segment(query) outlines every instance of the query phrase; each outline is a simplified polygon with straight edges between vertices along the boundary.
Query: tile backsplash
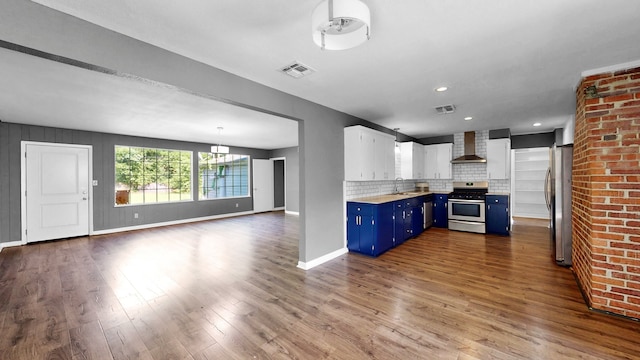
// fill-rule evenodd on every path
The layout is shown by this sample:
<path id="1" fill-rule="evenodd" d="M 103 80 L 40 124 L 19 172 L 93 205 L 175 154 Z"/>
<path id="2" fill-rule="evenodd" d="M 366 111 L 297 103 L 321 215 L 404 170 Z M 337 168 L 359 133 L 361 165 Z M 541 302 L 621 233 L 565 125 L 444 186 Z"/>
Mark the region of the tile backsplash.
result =
<path id="1" fill-rule="evenodd" d="M 384 180 L 386 181 L 356 181 L 358 182 L 350 181 L 346 182 L 346 200 L 350 200 L 360 198 L 374 196 L 389 194 L 393 193 L 395 189 L 395 181 Z M 415 190 L 415 180 L 405 180 L 403 181 L 398 181 L 398 192 L 411 191 Z"/>
<path id="2" fill-rule="evenodd" d="M 453 181 L 487 181 L 486 163 L 462 163 L 460 164 L 452 164 L 453 179 L 406 180 L 399 184 L 399 191 L 410 191 L 415 189 L 415 182 L 427 182 L 431 192 L 436 192 L 447 193 L 453 191 Z M 395 181 L 385 181 L 346 182 L 346 200 L 379 195 L 389 194 L 394 191 Z M 489 131 L 476 131 L 475 146 L 476 155 L 485 158 L 487 153 L 486 145 L 486 141 L 489 137 Z M 511 184 L 509 179 L 503 180 L 489 180 L 489 192 L 509 193 Z M 464 133 L 454 134 L 453 157 L 454 158 L 464 155 Z M 396 177 L 399 177 L 401 172 L 400 165 L 400 156 L 396 152 Z"/>

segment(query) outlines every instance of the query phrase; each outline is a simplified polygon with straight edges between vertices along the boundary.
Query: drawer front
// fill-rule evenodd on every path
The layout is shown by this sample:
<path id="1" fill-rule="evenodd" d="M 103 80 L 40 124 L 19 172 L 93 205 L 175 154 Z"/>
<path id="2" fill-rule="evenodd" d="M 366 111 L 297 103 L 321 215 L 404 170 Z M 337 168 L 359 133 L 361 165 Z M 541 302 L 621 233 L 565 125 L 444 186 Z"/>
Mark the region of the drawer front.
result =
<path id="1" fill-rule="evenodd" d="M 350 214 L 356 214 L 365 216 L 372 215 L 373 213 L 373 207 L 374 205 L 358 203 L 350 202 L 347 205 L 347 212 Z"/>
<path id="2" fill-rule="evenodd" d="M 508 205 L 509 199 L 508 201 L 509 197 L 506 195 L 487 195 L 485 200 L 487 205 L 496 204 Z"/>
<path id="3" fill-rule="evenodd" d="M 434 201 L 443 202 L 447 202 L 448 200 L 448 194 L 435 194 L 434 196 L 433 194 L 434 200 Z"/>

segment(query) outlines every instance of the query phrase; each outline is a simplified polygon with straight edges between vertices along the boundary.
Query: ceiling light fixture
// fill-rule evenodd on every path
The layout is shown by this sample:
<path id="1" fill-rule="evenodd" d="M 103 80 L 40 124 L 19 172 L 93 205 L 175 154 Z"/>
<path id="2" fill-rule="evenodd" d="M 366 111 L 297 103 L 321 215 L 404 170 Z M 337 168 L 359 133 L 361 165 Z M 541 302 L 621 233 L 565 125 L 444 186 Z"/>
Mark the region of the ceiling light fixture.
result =
<path id="1" fill-rule="evenodd" d="M 469 121 L 473 119 L 473 117 L 469 116 L 464 118 L 465 121 Z"/>
<path id="2" fill-rule="evenodd" d="M 533 124 L 534 127 L 538 127 L 542 125 L 540 122 L 537 122 Z"/>
<path id="3" fill-rule="evenodd" d="M 323 49 L 332 50 L 342 50 L 355 47 L 367 41 L 370 37 L 370 13 L 369 8 L 365 4 L 358 0 L 324 0 L 315 8 L 312 14 L 312 33 L 314 42 Z"/>
<path id="4" fill-rule="evenodd" d="M 448 87 L 444 86 L 439 87 L 435 88 L 435 91 L 438 92 L 443 92 L 448 90 Z"/>
<path id="5" fill-rule="evenodd" d="M 227 146 L 223 146 L 220 144 L 221 134 L 223 127 L 217 127 L 218 133 L 218 145 L 215 145 L 211 146 L 211 153 L 220 154 L 228 154 L 229 152 L 229 147 Z"/>

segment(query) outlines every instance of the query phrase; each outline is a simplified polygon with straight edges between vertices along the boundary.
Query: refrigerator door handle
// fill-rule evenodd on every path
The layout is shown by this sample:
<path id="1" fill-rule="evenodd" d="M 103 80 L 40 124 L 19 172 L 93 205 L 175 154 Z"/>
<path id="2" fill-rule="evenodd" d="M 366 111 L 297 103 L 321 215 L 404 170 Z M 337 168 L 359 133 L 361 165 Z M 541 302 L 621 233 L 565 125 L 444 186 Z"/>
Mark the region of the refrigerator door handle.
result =
<path id="1" fill-rule="evenodd" d="M 545 187 L 544 192 L 546 205 L 549 211 L 551 210 L 550 195 L 551 197 L 550 191 L 551 183 L 550 185 L 551 168 L 548 168 L 545 177 Z"/>

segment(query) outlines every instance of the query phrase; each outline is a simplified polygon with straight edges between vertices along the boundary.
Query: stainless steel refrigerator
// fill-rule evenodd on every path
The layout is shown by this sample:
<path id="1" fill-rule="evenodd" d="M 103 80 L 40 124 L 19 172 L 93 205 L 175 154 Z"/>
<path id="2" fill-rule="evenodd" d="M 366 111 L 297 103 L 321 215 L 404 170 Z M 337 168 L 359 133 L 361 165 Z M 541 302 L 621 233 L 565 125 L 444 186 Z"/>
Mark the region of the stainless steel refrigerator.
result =
<path id="1" fill-rule="evenodd" d="M 572 230 L 571 207 L 571 178 L 573 149 L 573 145 L 553 146 L 550 150 L 550 164 L 547 174 L 545 184 L 545 197 L 550 216 L 550 234 L 551 238 L 554 243 L 555 253 L 555 259 L 558 264 L 564 266 L 570 266 L 572 263 Z"/>

